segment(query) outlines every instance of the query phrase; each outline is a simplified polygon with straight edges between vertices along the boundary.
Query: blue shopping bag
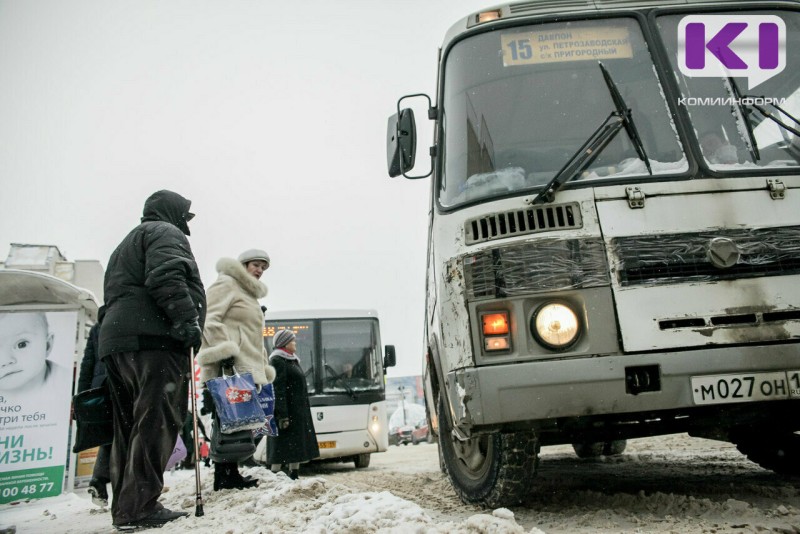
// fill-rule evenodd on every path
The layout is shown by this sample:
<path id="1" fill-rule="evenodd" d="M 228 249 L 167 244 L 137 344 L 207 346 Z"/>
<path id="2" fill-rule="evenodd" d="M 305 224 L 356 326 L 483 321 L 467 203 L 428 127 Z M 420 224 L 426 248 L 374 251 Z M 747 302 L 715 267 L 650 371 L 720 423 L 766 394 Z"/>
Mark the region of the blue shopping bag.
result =
<path id="1" fill-rule="evenodd" d="M 262 427 L 255 430 L 254 435 L 278 436 L 278 430 L 277 422 L 274 417 L 274 413 L 275 399 L 273 385 L 271 384 L 262 385 L 261 391 L 257 395 L 258 401 L 265 415 L 266 419 L 265 423 Z"/>
<path id="2" fill-rule="evenodd" d="M 249 373 L 237 374 L 234 368 L 234 375 L 225 375 L 223 370 L 223 376 L 206 381 L 206 387 L 212 396 L 219 420 L 221 433 L 227 434 L 244 430 L 254 430 L 262 427 L 266 420 L 265 414 L 257 398 L 256 389 L 252 375 Z"/>

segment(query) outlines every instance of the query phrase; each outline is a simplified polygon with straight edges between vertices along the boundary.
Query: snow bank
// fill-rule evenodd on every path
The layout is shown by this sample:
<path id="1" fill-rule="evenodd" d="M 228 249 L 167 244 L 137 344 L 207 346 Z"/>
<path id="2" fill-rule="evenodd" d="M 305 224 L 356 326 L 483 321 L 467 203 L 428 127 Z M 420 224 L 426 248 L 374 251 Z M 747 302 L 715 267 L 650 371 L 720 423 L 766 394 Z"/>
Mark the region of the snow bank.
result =
<path id="1" fill-rule="evenodd" d="M 169 534 L 191 533 L 238 534 L 300 532 L 314 534 L 416 533 L 421 534 L 520 534 L 526 532 L 515 520 L 513 512 L 500 508 L 492 513 L 476 514 L 460 522 L 437 522 L 420 506 L 386 491 L 372 492 L 353 492 L 345 485 L 332 483 L 321 477 L 310 477 L 292 481 L 283 473 L 274 474 L 261 466 L 244 470 L 244 474 L 260 479 L 260 487 L 242 491 L 228 490 L 212 492 L 213 474 L 206 468 L 201 476 L 204 501 L 204 517 L 195 517 L 195 484 L 193 471 L 180 471 L 166 476 L 167 491 L 160 500 L 170 509 L 188 511 L 191 516 L 169 523 Z M 2 507 L 3 520 L 0 526 L 17 525 L 17 532 L 112 533 L 110 514 L 93 506 L 83 494 L 79 492 L 41 501 Z M 535 528 L 527 532 L 535 534 L 542 532 Z"/>

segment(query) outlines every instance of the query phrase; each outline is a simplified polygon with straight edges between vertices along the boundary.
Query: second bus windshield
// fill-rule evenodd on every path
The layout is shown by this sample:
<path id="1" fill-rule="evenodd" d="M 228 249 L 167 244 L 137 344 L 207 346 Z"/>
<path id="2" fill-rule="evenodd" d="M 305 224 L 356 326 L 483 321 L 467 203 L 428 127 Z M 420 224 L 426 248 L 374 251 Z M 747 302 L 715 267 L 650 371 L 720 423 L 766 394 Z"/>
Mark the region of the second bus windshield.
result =
<path id="1" fill-rule="evenodd" d="M 268 351 L 272 351 L 272 336 L 280 329 L 291 329 L 297 336 L 297 353 L 306 376 L 307 387 L 310 394 L 321 393 L 340 393 L 352 395 L 360 391 L 381 389 L 383 385 L 383 372 L 377 321 L 370 319 L 325 319 L 321 320 L 268 322 L 265 331 L 265 340 Z"/>

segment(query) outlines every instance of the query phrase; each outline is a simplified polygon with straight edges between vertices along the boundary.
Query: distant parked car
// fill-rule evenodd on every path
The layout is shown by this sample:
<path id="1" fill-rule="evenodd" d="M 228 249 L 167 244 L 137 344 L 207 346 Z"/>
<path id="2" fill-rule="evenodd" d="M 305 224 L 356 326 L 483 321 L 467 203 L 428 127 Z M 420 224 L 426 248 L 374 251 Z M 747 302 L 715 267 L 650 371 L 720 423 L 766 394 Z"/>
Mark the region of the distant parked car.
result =
<path id="1" fill-rule="evenodd" d="M 389 420 L 389 443 L 397 445 L 406 445 L 410 443 L 416 444 L 428 438 L 428 430 L 426 414 L 423 406 L 412 403 L 405 403 L 405 405 L 398 408 L 392 415 Z"/>
<path id="2" fill-rule="evenodd" d="M 411 440 L 412 444 L 416 445 L 423 441 L 431 443 L 433 442 L 433 436 L 429 433 L 429 429 L 428 425 L 427 418 L 422 419 L 424 420 L 418 422 L 414 428 L 411 433 Z"/>

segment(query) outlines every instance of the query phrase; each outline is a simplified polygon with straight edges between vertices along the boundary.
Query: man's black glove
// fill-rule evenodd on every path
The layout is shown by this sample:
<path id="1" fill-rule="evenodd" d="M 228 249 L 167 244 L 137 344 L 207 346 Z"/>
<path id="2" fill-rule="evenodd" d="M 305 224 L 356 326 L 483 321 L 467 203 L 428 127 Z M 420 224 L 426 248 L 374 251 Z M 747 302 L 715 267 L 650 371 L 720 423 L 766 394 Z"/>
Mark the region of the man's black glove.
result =
<path id="1" fill-rule="evenodd" d="M 289 419 L 287 418 L 283 418 L 278 420 L 279 429 L 287 429 L 289 426 Z"/>
<path id="2" fill-rule="evenodd" d="M 197 319 L 173 324 L 170 331 L 170 336 L 177 340 L 182 342 L 185 348 L 194 348 L 196 353 L 199 349 L 202 341 L 202 332 Z"/>
<path id="3" fill-rule="evenodd" d="M 230 357 L 220 361 L 220 365 L 223 370 L 227 368 L 233 368 L 235 361 L 233 356 Z"/>

